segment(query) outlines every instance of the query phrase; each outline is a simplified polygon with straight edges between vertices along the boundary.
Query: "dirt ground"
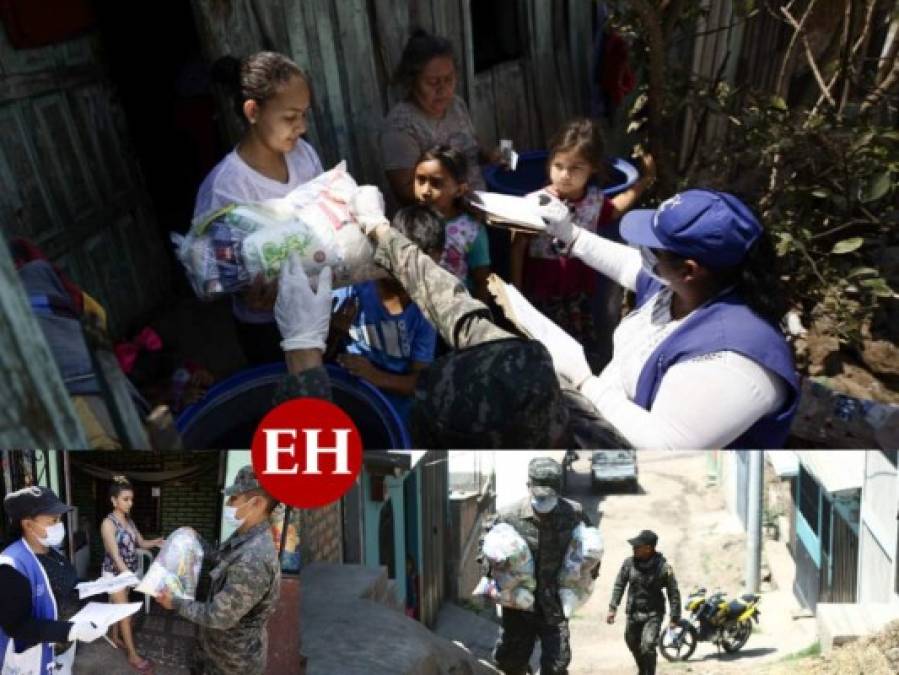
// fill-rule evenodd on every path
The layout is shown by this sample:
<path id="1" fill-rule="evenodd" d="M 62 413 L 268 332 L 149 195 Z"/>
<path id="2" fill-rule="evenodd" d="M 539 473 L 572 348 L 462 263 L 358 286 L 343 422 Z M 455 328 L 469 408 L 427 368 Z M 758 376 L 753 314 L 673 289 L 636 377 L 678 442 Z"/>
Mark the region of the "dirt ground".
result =
<path id="1" fill-rule="evenodd" d="M 737 519 L 727 511 L 722 488 L 708 483 L 708 458 L 706 452 L 639 452 L 640 490 L 636 493 L 592 494 L 589 479 L 589 452 L 584 451 L 569 477 L 568 496 L 581 502 L 592 519 L 598 519 L 605 545 L 602 570 L 592 597 L 574 616 L 570 623 L 573 658 L 570 670 L 571 675 L 619 675 L 637 672 L 623 639 L 624 615 L 621 607 L 614 626 L 606 625 L 605 619 L 615 577 L 622 561 L 631 554 L 627 539 L 644 528 L 654 530 L 659 536 L 658 548 L 674 566 L 683 598 L 698 585 L 734 594 L 743 593 L 743 569 L 745 562 L 745 536 Z M 789 588 L 776 589 L 765 583 L 761 603 L 761 621 L 745 648 L 735 655 L 721 654 L 710 643 L 700 643 L 690 661 L 684 664 L 669 664 L 660 657 L 658 672 L 718 673 L 751 670 L 759 672 L 761 664 L 768 664 L 800 651 L 814 642 L 813 619 L 793 620 L 792 614 L 798 607 Z"/>
<path id="2" fill-rule="evenodd" d="M 808 675 L 892 675 L 899 672 L 899 621 L 890 624 L 877 634 L 835 649 L 830 655 L 805 658 L 779 664 L 760 672 L 766 675 L 788 675 L 800 671 Z"/>

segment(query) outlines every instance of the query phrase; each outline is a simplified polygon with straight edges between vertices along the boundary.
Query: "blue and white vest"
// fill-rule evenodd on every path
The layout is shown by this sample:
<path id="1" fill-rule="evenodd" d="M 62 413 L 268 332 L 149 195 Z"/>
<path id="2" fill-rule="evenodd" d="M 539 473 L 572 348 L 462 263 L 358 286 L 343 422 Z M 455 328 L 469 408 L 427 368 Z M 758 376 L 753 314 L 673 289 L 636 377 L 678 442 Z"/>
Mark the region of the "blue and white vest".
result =
<path id="1" fill-rule="evenodd" d="M 728 292 L 697 309 L 669 336 L 659 345 L 646 361 L 638 379 L 635 402 L 646 410 L 650 409 L 666 371 L 677 362 L 720 351 L 732 351 L 751 359 L 779 376 L 788 386 L 788 395 L 781 408 L 761 418 L 727 447 L 765 449 L 783 447 L 798 407 L 800 388 L 791 350 L 781 331 L 750 309 L 736 292 Z M 641 271 L 638 275 L 636 286 L 637 306 L 641 306 L 664 287 L 661 283 Z"/>
<path id="2" fill-rule="evenodd" d="M 56 620 L 58 616 L 57 611 L 57 604 L 45 571 L 36 556 L 23 539 L 19 539 L 4 550 L 0 556 L 0 565 L 10 565 L 27 578 L 30 585 L 32 597 L 32 616 L 37 619 Z M 0 675 L 46 675 L 53 672 L 53 652 L 51 643 L 40 643 L 31 646 L 12 639 L 0 629 Z"/>

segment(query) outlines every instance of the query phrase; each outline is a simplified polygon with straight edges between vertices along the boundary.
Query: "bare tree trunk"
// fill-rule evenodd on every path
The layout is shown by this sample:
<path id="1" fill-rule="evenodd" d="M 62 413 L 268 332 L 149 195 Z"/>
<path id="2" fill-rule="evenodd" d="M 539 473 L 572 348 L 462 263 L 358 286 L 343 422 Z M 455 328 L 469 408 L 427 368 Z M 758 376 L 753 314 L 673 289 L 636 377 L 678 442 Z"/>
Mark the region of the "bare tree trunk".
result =
<path id="1" fill-rule="evenodd" d="M 665 73 L 666 47 L 661 18 L 655 6 L 648 0 L 631 0 L 631 4 L 639 15 L 644 29 L 649 56 L 648 108 L 649 126 L 649 146 L 657 164 L 658 186 L 659 192 L 666 196 L 674 192 L 676 184 L 673 159 L 665 139 L 665 121 L 664 117 L 665 97 Z"/>

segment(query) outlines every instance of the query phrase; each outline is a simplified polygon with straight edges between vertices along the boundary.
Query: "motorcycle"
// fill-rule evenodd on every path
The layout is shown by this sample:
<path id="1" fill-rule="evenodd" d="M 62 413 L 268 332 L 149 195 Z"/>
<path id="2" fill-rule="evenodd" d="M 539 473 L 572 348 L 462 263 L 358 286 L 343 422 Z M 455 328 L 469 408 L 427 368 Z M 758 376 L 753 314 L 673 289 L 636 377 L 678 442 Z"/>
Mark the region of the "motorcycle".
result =
<path id="1" fill-rule="evenodd" d="M 669 661 L 686 661 L 694 652 L 699 641 L 708 641 L 729 653 L 736 653 L 746 644 L 753 629 L 753 620 L 758 625 L 760 612 L 758 605 L 761 597 L 757 594 L 745 594 L 737 599 L 729 599 L 724 592 L 716 592 L 709 595 L 705 588 L 697 588 L 688 596 L 684 606 L 685 610 L 691 614 L 689 619 L 682 618 L 677 628 L 670 627 L 660 633 L 658 648 L 663 657 Z"/>

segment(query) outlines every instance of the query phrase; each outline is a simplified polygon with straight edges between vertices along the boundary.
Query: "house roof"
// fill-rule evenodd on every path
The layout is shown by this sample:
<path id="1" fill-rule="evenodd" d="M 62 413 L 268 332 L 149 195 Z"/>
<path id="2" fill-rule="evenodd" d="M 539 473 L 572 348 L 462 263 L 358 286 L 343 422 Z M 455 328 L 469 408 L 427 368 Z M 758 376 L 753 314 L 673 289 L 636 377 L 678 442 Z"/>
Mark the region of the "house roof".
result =
<path id="1" fill-rule="evenodd" d="M 790 450 L 766 450 L 765 454 L 768 461 L 779 478 L 793 477 L 797 475 L 799 466 L 799 461 L 794 451 Z"/>
<path id="2" fill-rule="evenodd" d="M 795 452 L 800 463 L 817 481 L 826 492 L 833 494 L 861 489 L 864 482 L 865 464 L 865 453 L 851 450 L 804 450 Z"/>

